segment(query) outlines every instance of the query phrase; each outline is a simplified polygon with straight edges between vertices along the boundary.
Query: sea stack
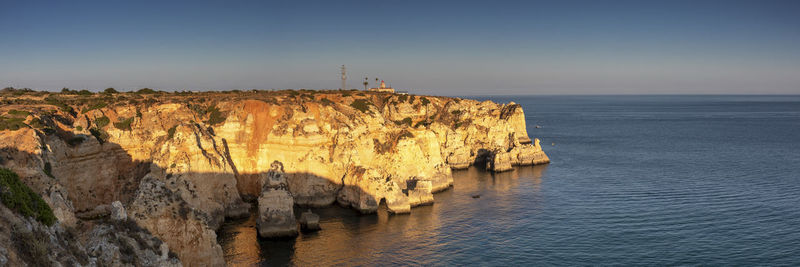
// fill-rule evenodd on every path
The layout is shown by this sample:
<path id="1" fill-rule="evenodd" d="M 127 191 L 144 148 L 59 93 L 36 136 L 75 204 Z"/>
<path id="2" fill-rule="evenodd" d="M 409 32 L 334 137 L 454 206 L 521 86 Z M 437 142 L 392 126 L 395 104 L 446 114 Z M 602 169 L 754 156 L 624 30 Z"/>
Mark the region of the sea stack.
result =
<path id="1" fill-rule="evenodd" d="M 320 230 L 319 221 L 319 216 L 315 214 L 309 209 L 308 211 L 302 213 L 299 222 L 300 220 L 301 229 L 305 231 L 315 231 Z"/>
<path id="2" fill-rule="evenodd" d="M 266 174 L 266 178 L 262 187 L 262 192 L 258 200 L 258 204 L 259 212 L 257 220 L 257 224 L 259 236 L 267 238 L 283 237 L 294 236 L 298 234 L 297 225 L 293 211 L 294 201 L 291 194 L 288 190 L 286 179 L 282 163 L 275 161 L 271 165 L 270 171 Z"/>

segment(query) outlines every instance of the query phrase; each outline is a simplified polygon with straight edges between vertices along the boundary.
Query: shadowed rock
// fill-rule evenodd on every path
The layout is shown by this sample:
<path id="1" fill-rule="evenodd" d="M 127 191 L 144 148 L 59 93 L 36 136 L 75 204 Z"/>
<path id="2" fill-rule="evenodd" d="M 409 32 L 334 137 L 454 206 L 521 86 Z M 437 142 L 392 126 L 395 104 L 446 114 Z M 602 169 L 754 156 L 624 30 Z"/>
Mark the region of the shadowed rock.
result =
<path id="1" fill-rule="evenodd" d="M 511 154 L 507 152 L 497 151 L 489 156 L 487 160 L 487 164 L 486 168 L 495 172 L 499 172 L 508 171 L 513 169 L 512 164 Z"/>
<path id="2" fill-rule="evenodd" d="M 114 201 L 111 205 L 111 219 L 117 221 L 123 221 L 127 220 L 127 215 L 126 211 L 124 207 L 120 201 Z"/>
<path id="3" fill-rule="evenodd" d="M 434 203 L 434 198 L 432 192 L 432 185 L 431 181 L 415 180 L 410 180 L 407 184 L 407 192 L 410 204 L 413 207 L 425 205 L 430 205 Z"/>
<path id="4" fill-rule="evenodd" d="M 319 216 L 310 211 L 309 209 L 308 211 L 302 213 L 299 221 L 301 226 L 301 229 L 305 231 L 315 231 L 320 230 L 319 221 Z"/>
<path id="5" fill-rule="evenodd" d="M 293 236 L 298 235 L 297 226 L 293 210 L 294 201 L 292 196 L 288 190 L 283 166 L 279 161 L 274 161 L 271 165 L 271 170 L 267 173 L 262 192 L 258 200 L 259 213 L 257 220 L 257 224 L 259 236 L 266 238 Z"/>

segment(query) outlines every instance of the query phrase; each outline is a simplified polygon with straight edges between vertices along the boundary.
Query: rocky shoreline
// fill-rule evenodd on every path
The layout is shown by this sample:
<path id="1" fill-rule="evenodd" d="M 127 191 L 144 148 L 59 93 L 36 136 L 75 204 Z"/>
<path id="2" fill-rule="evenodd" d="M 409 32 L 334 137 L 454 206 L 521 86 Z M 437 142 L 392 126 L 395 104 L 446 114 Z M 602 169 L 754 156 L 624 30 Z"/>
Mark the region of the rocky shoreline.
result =
<path id="1" fill-rule="evenodd" d="M 13 171 L 51 207 L 58 221 L 46 230 L 54 233 L 66 229 L 80 229 L 87 233 L 121 225 L 142 231 L 127 231 L 159 241 L 132 249 L 124 243 L 108 241 L 125 239 L 118 234 L 76 235 L 77 248 L 59 250 L 50 244 L 60 257 L 50 255 L 45 262 L 72 265 L 156 265 L 219 266 L 225 264 L 215 233 L 225 219 L 247 216 L 251 205 L 258 205 L 258 233 L 264 237 L 297 235 L 298 226 L 292 206 L 323 206 L 337 203 L 365 213 L 374 213 L 383 202 L 392 213 L 409 213 L 412 207 L 434 203 L 433 193 L 448 189 L 453 183 L 452 170 L 478 165 L 490 171 L 507 171 L 516 166 L 549 163 L 537 140 L 528 137 L 523 109 L 515 103 L 501 104 L 456 98 L 353 91 L 246 91 L 191 93 L 167 93 L 144 89 L 132 93 L 22 92 L 0 92 L 0 167 Z M 25 263 L 25 253 L 13 246 L 0 245 L 0 265 Z M 18 216 L 13 224 L 33 228 L 38 222 Z M 106 244 L 102 255 L 92 254 L 87 244 Z M 15 233 L 10 229 L 2 228 L 0 238 L 13 239 Z"/>

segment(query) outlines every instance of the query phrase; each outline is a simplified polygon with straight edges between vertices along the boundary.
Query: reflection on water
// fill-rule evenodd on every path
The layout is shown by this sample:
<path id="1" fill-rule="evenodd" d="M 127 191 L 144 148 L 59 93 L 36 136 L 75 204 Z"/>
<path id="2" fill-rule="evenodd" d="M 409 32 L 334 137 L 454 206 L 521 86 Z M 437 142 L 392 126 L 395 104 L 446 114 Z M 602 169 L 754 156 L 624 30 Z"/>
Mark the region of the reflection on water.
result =
<path id="1" fill-rule="evenodd" d="M 499 216 L 486 216 L 488 211 L 495 212 L 515 209 L 515 200 L 522 191 L 527 198 L 536 198 L 547 165 L 518 167 L 512 171 L 494 174 L 478 168 L 471 168 L 461 171 L 454 171 L 454 186 L 449 190 L 435 194 L 435 205 L 414 208 L 409 215 L 390 215 L 384 206 L 375 214 L 363 215 L 351 209 L 335 206 L 311 209 L 320 216 L 321 232 L 303 233 L 298 237 L 284 240 L 266 240 L 257 238 L 254 215 L 247 219 L 225 223 L 219 234 L 219 242 L 223 246 L 226 262 L 231 266 L 274 265 L 288 265 L 419 264 L 447 263 L 448 257 L 442 253 L 468 253 L 469 244 L 459 244 L 466 237 L 480 237 L 485 231 L 473 220 L 478 220 L 495 225 L 503 224 L 506 218 Z M 305 208 L 297 208 L 295 214 L 299 214 Z M 462 250 L 453 250 L 454 245 Z M 480 198 L 472 197 L 480 194 Z"/>

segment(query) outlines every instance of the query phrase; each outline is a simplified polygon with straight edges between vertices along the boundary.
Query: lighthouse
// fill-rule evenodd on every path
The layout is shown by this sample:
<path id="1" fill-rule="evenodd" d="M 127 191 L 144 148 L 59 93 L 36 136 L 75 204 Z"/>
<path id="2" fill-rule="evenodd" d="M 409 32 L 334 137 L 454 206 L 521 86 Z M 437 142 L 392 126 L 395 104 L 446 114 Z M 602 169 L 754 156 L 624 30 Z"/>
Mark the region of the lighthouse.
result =
<path id="1" fill-rule="evenodd" d="M 395 91 L 393 88 L 389 87 L 387 87 L 385 81 L 381 80 L 380 85 L 378 88 L 371 88 L 367 91 L 378 92 L 383 92 L 394 93 Z"/>

